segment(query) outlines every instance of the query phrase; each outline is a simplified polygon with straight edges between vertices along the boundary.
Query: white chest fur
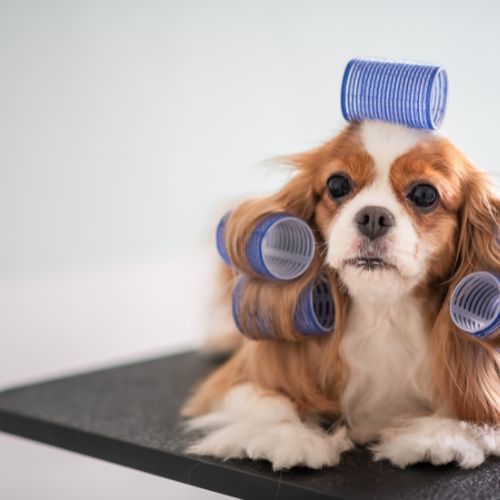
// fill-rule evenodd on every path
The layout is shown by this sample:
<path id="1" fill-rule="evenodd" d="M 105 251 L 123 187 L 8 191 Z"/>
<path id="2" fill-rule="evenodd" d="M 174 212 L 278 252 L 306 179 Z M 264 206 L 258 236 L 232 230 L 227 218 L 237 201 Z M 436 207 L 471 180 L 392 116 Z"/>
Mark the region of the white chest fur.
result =
<path id="1" fill-rule="evenodd" d="M 432 390 L 432 381 L 428 338 L 425 331 L 420 302 L 413 297 L 404 297 L 396 303 L 386 304 L 379 302 L 363 303 L 359 300 L 354 299 L 347 318 L 346 327 L 341 345 L 341 354 L 349 369 L 348 381 L 342 399 L 343 412 L 352 429 L 352 437 L 359 442 L 370 441 L 376 437 L 377 432 L 390 425 L 399 417 L 412 412 L 430 409 Z"/>

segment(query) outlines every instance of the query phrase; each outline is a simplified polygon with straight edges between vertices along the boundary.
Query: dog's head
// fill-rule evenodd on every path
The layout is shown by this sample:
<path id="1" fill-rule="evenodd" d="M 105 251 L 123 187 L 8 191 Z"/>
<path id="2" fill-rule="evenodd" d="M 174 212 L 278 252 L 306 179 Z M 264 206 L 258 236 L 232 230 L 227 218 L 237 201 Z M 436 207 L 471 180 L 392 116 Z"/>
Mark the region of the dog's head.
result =
<path id="1" fill-rule="evenodd" d="M 288 212 L 301 217 L 317 229 L 323 263 L 336 272 L 351 297 L 367 300 L 396 300 L 405 294 L 422 292 L 430 288 L 448 289 L 466 274 L 476 270 L 499 271 L 500 261 L 497 243 L 500 202 L 492 190 L 485 174 L 473 166 L 460 151 L 439 134 L 380 122 L 353 123 L 326 144 L 309 152 L 291 157 L 291 161 L 297 168 L 297 172 L 281 191 L 270 197 L 244 203 L 235 211 L 234 222 L 229 229 L 229 240 L 235 241 L 231 259 L 244 270 L 242 229 L 252 227 L 259 218 L 273 212 Z"/>

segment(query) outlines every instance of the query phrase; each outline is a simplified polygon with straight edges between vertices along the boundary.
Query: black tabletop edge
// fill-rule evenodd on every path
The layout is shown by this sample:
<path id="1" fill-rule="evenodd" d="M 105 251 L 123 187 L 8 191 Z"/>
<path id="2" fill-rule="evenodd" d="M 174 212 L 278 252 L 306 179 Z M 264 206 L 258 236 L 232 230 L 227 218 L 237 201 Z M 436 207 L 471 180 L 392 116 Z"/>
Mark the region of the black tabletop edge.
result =
<path id="1" fill-rule="evenodd" d="M 237 470 L 221 462 L 213 463 L 196 456 L 185 456 L 154 449 L 65 426 L 29 417 L 0 409 L 0 431 L 16 436 L 126 467 L 204 489 L 247 500 L 261 500 L 265 498 L 293 500 L 305 499 L 309 500 L 345 500 L 341 497 L 328 495 L 294 484 L 289 484 L 280 474 L 273 478 L 267 478 L 250 472 Z"/>

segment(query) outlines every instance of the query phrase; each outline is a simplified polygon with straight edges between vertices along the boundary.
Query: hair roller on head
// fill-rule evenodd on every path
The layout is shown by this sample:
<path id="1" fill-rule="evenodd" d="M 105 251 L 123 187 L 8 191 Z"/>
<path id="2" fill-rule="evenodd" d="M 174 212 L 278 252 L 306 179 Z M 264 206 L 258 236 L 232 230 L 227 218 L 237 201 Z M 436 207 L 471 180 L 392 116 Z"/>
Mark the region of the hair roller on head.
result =
<path id="1" fill-rule="evenodd" d="M 341 107 L 344 118 L 348 121 L 361 121 L 365 119 L 380 120 L 403 125 L 413 128 L 436 129 L 440 126 L 444 116 L 447 102 L 448 82 L 446 71 L 438 66 L 424 64 L 364 59 L 353 59 L 348 63 L 343 76 L 341 91 Z"/>
<path id="2" fill-rule="evenodd" d="M 459 329 L 478 338 L 485 338 L 495 333 L 500 327 L 500 274 L 485 272 L 475 272 L 464 277 L 455 288 L 452 295 L 450 303 L 450 312 L 452 320 Z"/>
<path id="3" fill-rule="evenodd" d="M 315 251 L 315 240 L 313 232 L 306 222 L 292 215 L 279 213 L 261 218 L 251 230 L 238 235 L 238 239 L 244 244 L 244 255 L 239 257 L 244 261 L 244 266 L 260 277 L 271 280 L 287 281 L 295 279 L 304 274 L 310 266 L 313 260 Z M 231 261 L 226 240 L 226 228 L 231 219 L 231 213 L 227 213 L 220 221 L 216 233 L 216 240 L 218 252 L 226 264 L 231 265 Z"/>
<path id="4" fill-rule="evenodd" d="M 335 322 L 335 306 L 330 283 L 326 275 L 322 274 L 311 283 L 301 288 L 282 285 L 244 277 L 234 287 L 232 307 L 234 320 L 241 333 L 249 338 L 256 340 L 300 340 L 305 338 L 325 335 L 333 331 Z"/>

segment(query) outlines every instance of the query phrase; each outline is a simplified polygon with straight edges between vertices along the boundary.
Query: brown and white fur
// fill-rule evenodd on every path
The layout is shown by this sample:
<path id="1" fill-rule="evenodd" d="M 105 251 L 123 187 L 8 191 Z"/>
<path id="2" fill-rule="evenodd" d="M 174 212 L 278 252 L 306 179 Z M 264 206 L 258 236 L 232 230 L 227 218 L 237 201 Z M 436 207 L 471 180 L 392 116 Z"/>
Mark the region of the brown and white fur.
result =
<path id="1" fill-rule="evenodd" d="M 462 467 L 476 467 L 489 455 L 500 455 L 500 334 L 481 341 L 457 330 L 448 314 L 450 293 L 461 277 L 476 270 L 500 271 L 500 254 L 495 239 L 500 213 L 500 202 L 481 171 L 475 168 L 452 144 L 438 134 L 377 122 L 352 124 L 325 145 L 290 159 L 298 171 L 277 195 L 244 203 L 232 215 L 240 228 L 263 215 L 276 210 L 295 214 L 309 222 L 316 232 L 325 265 L 335 289 L 336 323 L 334 335 L 301 341 L 244 341 L 231 358 L 200 386 L 183 410 L 190 428 L 204 431 L 204 436 L 190 447 L 192 453 L 217 457 L 267 459 L 275 470 L 301 465 L 316 468 L 338 464 L 341 453 L 359 443 L 370 443 L 376 460 L 387 459 L 400 468 L 423 460 L 436 464 L 455 462 Z M 395 223 L 372 249 L 389 265 L 373 269 L 352 265 L 353 257 L 361 257 L 369 246 L 356 227 L 355 216 L 365 206 L 380 206 L 392 212 Z M 439 193 L 439 205 L 427 214 L 416 209 L 407 198 L 408 190 L 418 181 L 433 185 Z M 339 203 L 330 198 L 325 184 L 332 173 L 346 173 L 353 181 L 354 191 Z M 232 277 L 226 269 L 226 288 L 230 287 Z"/>

